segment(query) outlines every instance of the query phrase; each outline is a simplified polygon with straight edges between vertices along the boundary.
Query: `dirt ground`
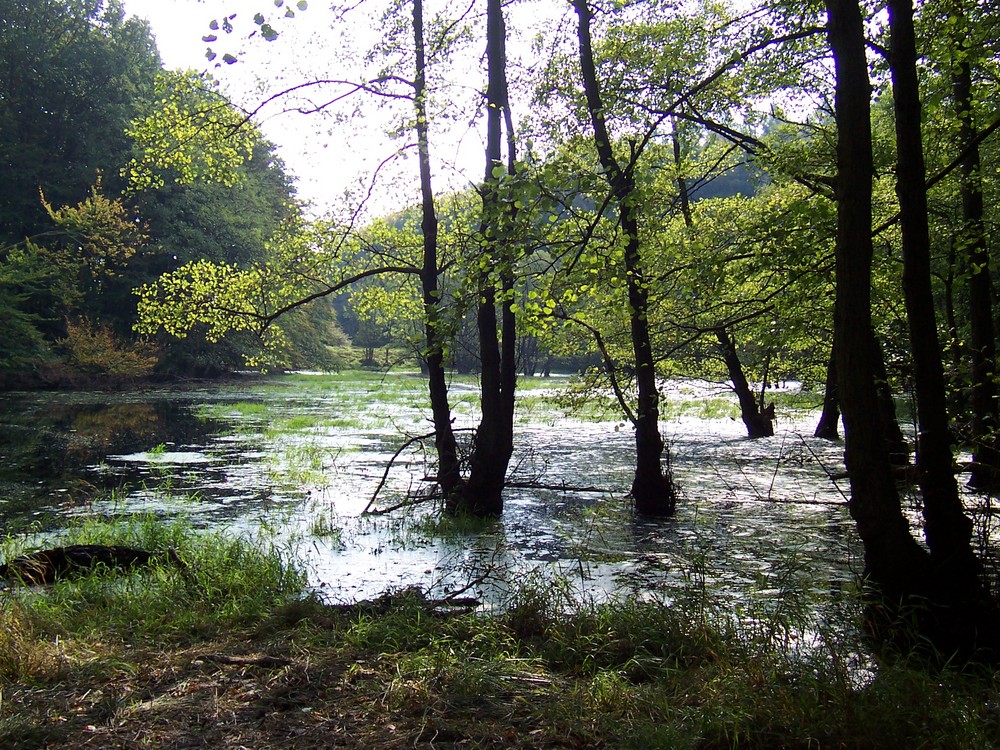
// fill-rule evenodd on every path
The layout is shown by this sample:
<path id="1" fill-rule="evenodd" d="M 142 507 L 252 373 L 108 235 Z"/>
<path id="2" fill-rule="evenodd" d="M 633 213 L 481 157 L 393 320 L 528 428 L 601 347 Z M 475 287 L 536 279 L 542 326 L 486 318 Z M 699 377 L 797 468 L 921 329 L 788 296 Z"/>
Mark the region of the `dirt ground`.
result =
<path id="1" fill-rule="evenodd" d="M 512 682 L 504 695 L 483 695 L 480 700 L 457 706 L 435 695 L 428 685 L 399 679 L 392 654 L 346 654 L 338 649 L 310 650 L 308 654 L 265 654 L 237 650 L 238 642 L 212 642 L 170 652 L 128 653 L 126 660 L 115 654 L 95 654 L 87 668 L 73 671 L 74 678 L 46 686 L 8 686 L 4 691 L 0 714 L 9 748 L 155 748 L 282 749 L 350 747 L 367 748 L 573 748 L 602 746 L 568 726 L 547 725 L 532 694 L 554 687 L 549 679 L 529 676 Z"/>

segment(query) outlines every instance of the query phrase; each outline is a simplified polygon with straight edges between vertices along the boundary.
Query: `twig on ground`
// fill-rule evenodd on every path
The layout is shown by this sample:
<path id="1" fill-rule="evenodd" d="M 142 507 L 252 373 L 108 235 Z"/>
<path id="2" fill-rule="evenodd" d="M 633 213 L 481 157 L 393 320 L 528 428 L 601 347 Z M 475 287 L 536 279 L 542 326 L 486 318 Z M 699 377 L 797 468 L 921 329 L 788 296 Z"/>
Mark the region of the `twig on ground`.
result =
<path id="1" fill-rule="evenodd" d="M 288 658 L 265 655 L 257 656 L 234 656 L 216 653 L 211 653 L 198 656 L 203 661 L 207 661 L 221 664 L 247 666 L 276 667 L 282 667 L 291 665 L 294 661 Z"/>

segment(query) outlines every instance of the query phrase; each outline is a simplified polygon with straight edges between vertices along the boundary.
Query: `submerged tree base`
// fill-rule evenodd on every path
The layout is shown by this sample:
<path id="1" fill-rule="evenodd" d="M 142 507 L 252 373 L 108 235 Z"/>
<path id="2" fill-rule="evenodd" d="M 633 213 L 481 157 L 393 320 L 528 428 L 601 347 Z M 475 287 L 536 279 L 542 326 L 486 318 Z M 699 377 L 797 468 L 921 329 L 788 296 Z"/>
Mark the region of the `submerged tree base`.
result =
<path id="1" fill-rule="evenodd" d="M 982 590 L 968 591 L 955 584 L 949 576 L 927 572 L 924 590 L 900 601 L 887 598 L 874 586 L 867 586 L 864 622 L 873 649 L 885 657 L 917 656 L 931 664 L 960 664 L 975 663 L 1000 665 L 1000 606 Z"/>
<path id="2" fill-rule="evenodd" d="M 673 480 L 670 453 L 670 446 L 663 442 L 662 459 L 659 454 L 644 462 L 639 460 L 629 496 L 634 500 L 636 512 L 641 515 L 656 517 L 668 517 L 674 514 L 679 494 L 678 488 Z"/>

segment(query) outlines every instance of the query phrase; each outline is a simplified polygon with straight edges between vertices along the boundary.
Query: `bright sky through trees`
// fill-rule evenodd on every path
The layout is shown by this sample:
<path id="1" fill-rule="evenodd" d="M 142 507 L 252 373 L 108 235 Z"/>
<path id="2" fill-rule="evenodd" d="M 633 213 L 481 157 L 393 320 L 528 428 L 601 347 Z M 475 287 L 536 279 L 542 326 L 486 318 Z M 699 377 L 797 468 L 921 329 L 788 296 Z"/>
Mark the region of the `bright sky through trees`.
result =
<path id="1" fill-rule="evenodd" d="M 148 19 L 166 68 L 208 70 L 221 81 L 224 90 L 238 106 L 251 109 L 279 91 L 319 78 L 355 79 L 361 77 L 351 70 L 345 43 L 363 54 L 379 38 L 375 29 L 377 17 L 368 22 L 361 8 L 348 15 L 351 24 L 337 23 L 325 3 L 311 3 L 293 19 L 284 19 L 279 10 L 270 15 L 280 37 L 269 43 L 258 37 L 247 41 L 246 33 L 218 34 L 218 41 L 209 45 L 201 37 L 211 33 L 209 22 L 236 13 L 241 28 L 251 28 L 253 13 L 267 11 L 273 3 L 244 0 L 125 0 L 126 13 Z M 289 171 L 298 178 L 299 196 L 313 204 L 313 213 L 322 214 L 350 188 L 364 189 L 366 179 L 397 146 L 384 134 L 389 120 L 385 111 L 357 97 L 361 109 L 345 121 L 332 115 L 281 113 L 290 103 L 273 103 L 262 110 L 257 118 L 267 138 L 276 143 Z M 436 131 L 437 186 L 442 189 L 462 189 L 481 179 L 483 143 L 474 111 L 467 117 L 455 117 L 446 136 Z M 395 172 L 385 170 L 368 208 L 378 214 L 415 200 L 417 162 L 412 158 L 395 165 Z M 482 90 L 477 61 L 480 49 L 470 49 L 469 77 L 460 84 L 470 90 Z M 238 53 L 240 60 L 231 66 L 220 62 L 225 52 Z M 209 62 L 204 55 L 210 45 L 219 54 L 215 62 Z"/>

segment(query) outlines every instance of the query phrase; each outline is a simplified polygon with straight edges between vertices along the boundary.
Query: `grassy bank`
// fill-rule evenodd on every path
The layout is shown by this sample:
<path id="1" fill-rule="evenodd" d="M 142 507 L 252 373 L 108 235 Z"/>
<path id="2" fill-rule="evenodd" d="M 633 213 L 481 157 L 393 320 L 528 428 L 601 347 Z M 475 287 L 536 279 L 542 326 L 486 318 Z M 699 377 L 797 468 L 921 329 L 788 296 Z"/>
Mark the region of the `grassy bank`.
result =
<path id="1" fill-rule="evenodd" d="M 72 541 L 127 543 L 160 549 L 172 545 L 189 565 L 187 576 L 166 563 L 122 577 L 95 575 L 40 591 L 0 590 L 0 747 L 9 748 L 307 748 L 318 747 L 413 748 L 523 747 L 598 748 L 836 747 L 983 748 L 1000 746 L 997 677 L 988 671 L 945 669 L 932 673 L 915 664 L 874 665 L 844 627 L 819 628 L 794 607 L 737 615 L 716 608 L 697 593 L 672 603 L 627 601 L 568 610 L 558 583 L 526 582 L 495 615 L 438 616 L 420 595 L 400 595 L 367 607 L 332 607 L 311 598 L 295 565 L 266 543 L 193 533 L 183 526 L 143 521 L 111 526 L 93 524 L 74 531 Z"/>

